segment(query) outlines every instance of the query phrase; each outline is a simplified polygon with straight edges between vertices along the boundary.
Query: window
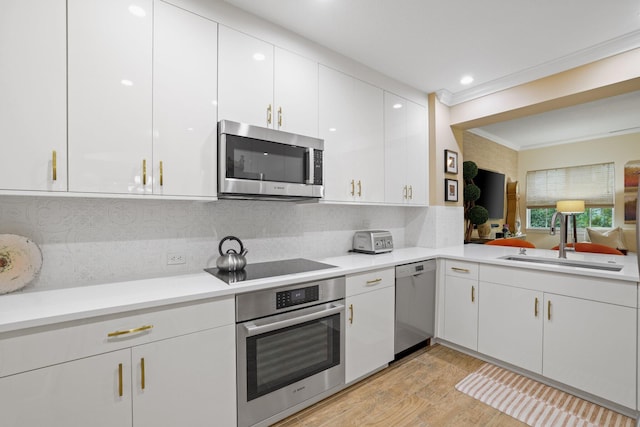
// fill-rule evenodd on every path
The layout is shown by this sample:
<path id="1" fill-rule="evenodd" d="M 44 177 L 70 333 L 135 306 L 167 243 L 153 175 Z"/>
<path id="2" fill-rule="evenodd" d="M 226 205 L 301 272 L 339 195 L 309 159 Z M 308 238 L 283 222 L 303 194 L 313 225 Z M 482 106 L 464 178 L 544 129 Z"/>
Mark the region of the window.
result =
<path id="1" fill-rule="evenodd" d="M 614 163 L 591 165 L 535 171 L 527 172 L 526 202 L 527 210 L 527 228 L 534 228 L 545 229 L 550 227 L 551 218 L 555 210 L 555 205 L 558 200 L 585 200 L 586 211 L 576 217 L 578 228 L 595 227 L 613 227 L 614 197 Z"/>
<path id="2" fill-rule="evenodd" d="M 576 216 L 576 224 L 579 229 L 590 227 L 604 227 L 608 228 L 613 227 L 613 222 L 614 208 L 586 208 L 585 212 Z M 551 223 L 551 219 L 556 210 L 555 208 L 537 208 L 532 209 L 527 209 L 527 228 L 540 228 L 545 229 L 550 228 Z"/>

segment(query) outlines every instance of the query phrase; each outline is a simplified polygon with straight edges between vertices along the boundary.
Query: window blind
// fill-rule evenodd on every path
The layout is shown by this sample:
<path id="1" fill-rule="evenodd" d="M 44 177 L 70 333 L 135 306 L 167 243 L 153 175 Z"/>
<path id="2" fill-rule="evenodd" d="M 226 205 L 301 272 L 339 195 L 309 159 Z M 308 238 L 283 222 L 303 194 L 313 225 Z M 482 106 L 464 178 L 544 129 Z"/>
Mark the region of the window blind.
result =
<path id="1" fill-rule="evenodd" d="M 585 200 L 585 207 L 614 207 L 614 163 L 599 164 L 533 171 L 527 171 L 526 190 L 526 200 L 527 208 L 554 208 L 558 200 Z"/>

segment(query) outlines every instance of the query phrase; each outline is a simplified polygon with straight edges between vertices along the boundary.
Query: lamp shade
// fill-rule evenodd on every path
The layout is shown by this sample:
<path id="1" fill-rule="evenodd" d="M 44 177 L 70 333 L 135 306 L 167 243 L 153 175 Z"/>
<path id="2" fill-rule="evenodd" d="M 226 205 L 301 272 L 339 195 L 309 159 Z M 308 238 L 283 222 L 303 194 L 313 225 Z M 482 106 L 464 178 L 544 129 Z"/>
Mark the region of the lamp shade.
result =
<path id="1" fill-rule="evenodd" d="M 560 201 L 557 201 L 556 210 L 562 213 L 569 214 L 574 214 L 583 213 L 585 210 L 585 202 L 582 200 L 564 200 Z"/>

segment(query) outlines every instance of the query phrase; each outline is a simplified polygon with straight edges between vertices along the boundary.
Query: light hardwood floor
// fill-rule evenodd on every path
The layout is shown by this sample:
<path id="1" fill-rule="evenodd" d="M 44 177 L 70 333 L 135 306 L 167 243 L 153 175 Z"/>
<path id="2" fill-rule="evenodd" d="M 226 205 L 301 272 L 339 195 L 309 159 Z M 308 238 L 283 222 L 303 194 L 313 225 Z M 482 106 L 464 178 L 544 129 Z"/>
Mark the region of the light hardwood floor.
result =
<path id="1" fill-rule="evenodd" d="M 458 391 L 454 387 L 458 382 L 479 368 L 484 362 L 441 345 L 435 345 L 416 352 L 391 365 L 382 371 L 276 424 L 277 427 L 341 427 L 345 426 L 416 427 L 463 426 L 521 427 L 526 425 Z"/>

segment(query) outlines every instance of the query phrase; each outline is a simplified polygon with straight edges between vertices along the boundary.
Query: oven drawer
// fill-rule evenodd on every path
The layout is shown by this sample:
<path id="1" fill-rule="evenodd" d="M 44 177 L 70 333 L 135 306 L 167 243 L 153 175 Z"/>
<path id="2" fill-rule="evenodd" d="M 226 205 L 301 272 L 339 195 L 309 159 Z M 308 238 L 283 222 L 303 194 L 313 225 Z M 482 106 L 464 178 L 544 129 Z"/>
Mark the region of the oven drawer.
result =
<path id="1" fill-rule="evenodd" d="M 395 280 L 395 268 L 388 268 L 386 269 L 376 270 L 347 276 L 346 281 L 346 296 L 352 296 L 382 288 L 394 286 Z"/>
<path id="2" fill-rule="evenodd" d="M 81 358 L 204 330 L 234 323 L 234 297 L 224 298 L 197 303 L 186 303 L 69 322 L 0 334 L 0 377 Z"/>

